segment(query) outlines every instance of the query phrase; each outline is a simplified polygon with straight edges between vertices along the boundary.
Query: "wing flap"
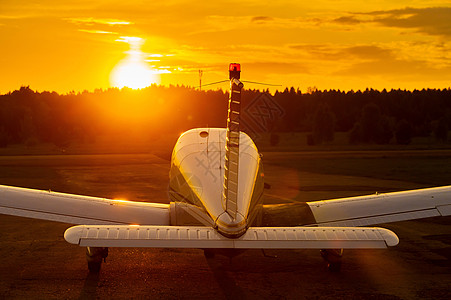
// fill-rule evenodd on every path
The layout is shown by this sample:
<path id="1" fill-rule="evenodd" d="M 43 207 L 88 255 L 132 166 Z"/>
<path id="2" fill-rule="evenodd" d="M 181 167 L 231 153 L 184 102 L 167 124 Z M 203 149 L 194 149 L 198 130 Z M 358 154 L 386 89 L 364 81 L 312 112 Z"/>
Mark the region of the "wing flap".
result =
<path id="1" fill-rule="evenodd" d="M 365 226 L 391 222 L 410 220 L 431 217 L 451 215 L 451 186 L 440 187 L 373 195 L 312 202 L 307 203 L 311 210 L 318 226 Z"/>
<path id="2" fill-rule="evenodd" d="M 235 239 L 230 239 L 220 235 L 215 229 L 208 227 L 182 226 L 127 226 L 123 225 L 111 226 L 104 225 L 98 226 L 83 225 L 69 228 L 65 233 L 65 238 L 69 243 L 93 247 L 141 247 L 164 248 L 223 248 L 246 249 L 325 249 L 384 248 L 397 245 L 399 241 L 396 235 L 392 232 L 384 228 L 320 227 L 258 227 L 250 228 L 242 237 Z"/>
<path id="3" fill-rule="evenodd" d="M 0 186 L 0 213 L 4 214 L 62 222 L 73 224 L 135 224 L 158 225 L 169 225 L 169 204 L 163 204 L 107 199 L 46 191 L 23 188 L 4 186 Z"/>

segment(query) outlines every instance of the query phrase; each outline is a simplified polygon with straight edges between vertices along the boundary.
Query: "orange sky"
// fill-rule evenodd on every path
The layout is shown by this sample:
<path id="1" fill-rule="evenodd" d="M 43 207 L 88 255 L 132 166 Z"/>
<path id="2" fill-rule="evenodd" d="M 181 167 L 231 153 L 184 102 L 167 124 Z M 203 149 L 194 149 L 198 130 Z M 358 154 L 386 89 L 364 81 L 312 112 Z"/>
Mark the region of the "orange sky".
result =
<path id="1" fill-rule="evenodd" d="M 364 89 L 368 87 L 377 89 L 406 88 L 446 88 L 451 86 L 451 5 L 449 1 L 330 1 L 271 1 L 255 0 L 202 2 L 175 0 L 133 1 L 106 1 L 0 0 L 0 94 L 28 85 L 38 91 L 50 90 L 62 93 L 114 86 L 111 73 L 134 60 L 145 74 L 151 74 L 151 80 L 165 84 L 181 84 L 197 86 L 199 82 L 199 69 L 203 70 L 202 82 L 206 83 L 227 79 L 227 67 L 230 62 L 242 63 L 242 79 L 280 84 L 306 91 L 307 87 L 315 86 L 321 89 Z M 246 84 L 247 88 L 266 88 L 261 86 Z M 212 88 L 228 88 L 226 83 Z"/>

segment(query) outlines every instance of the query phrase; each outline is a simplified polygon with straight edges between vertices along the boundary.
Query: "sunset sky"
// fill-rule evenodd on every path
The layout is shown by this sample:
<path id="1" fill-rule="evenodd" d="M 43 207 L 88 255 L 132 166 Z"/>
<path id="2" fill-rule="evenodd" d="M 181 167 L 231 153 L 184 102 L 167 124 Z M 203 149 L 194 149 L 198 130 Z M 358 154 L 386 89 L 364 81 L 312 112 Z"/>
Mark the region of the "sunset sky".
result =
<path id="1" fill-rule="evenodd" d="M 196 1 L 173 0 L 133 1 L 89 0 L 65 1 L 43 0 L 35 1 L 13 0 L 0 0 L 0 95 L 26 85 L 37 91 L 55 91 L 62 93 L 137 84 L 137 88 L 151 83 L 199 85 L 199 70 L 203 71 L 202 82 L 207 83 L 227 79 L 227 67 L 230 62 L 242 63 L 242 80 L 257 81 L 283 85 L 277 89 L 294 86 L 305 92 L 308 88 L 354 90 L 368 88 L 383 89 L 400 88 L 404 89 L 447 88 L 451 86 L 451 5 L 449 1 L 376 1 L 372 0 L 360 1 L 321 0 L 313 1 L 273 1 L 253 0 L 231 1 Z M 263 86 L 247 84 L 247 88 L 267 88 Z M 227 83 L 209 88 L 227 88 Z"/>

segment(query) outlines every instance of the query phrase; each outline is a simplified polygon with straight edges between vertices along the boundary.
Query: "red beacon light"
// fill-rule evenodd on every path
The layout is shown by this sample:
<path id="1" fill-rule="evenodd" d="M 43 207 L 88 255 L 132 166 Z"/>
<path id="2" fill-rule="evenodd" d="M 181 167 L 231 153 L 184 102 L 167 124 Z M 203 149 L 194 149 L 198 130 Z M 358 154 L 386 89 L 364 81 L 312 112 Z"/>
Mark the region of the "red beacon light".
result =
<path id="1" fill-rule="evenodd" d="M 229 67 L 229 71 L 236 71 L 240 72 L 240 64 L 236 63 L 230 63 Z"/>
<path id="2" fill-rule="evenodd" d="M 240 73 L 241 69 L 240 64 L 236 63 L 231 63 L 229 66 L 229 79 L 236 78 L 236 79 L 240 79 Z"/>

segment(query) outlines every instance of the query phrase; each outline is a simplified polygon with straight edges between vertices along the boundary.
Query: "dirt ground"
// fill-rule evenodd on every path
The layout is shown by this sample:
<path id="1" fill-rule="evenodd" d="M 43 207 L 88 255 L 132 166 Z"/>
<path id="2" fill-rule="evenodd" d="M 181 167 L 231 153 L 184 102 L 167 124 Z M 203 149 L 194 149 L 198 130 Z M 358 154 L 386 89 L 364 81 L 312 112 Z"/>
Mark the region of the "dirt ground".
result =
<path id="1" fill-rule="evenodd" d="M 88 274 L 85 258 L 85 249 L 65 242 L 63 238 L 64 231 L 71 225 L 52 222 L 0 215 L 0 299 L 47 299 L 51 298 L 76 299 L 133 298 L 168 299 L 350 299 L 451 299 L 451 217 L 445 217 L 380 225 L 396 232 L 400 239 L 398 246 L 385 250 L 353 250 L 345 251 L 341 273 L 330 273 L 317 250 L 266 250 L 266 257 L 259 251 L 248 251 L 232 259 L 220 256 L 207 260 L 200 249 L 157 249 L 111 248 L 109 256 L 99 275 Z M 289 203 L 425 187 L 443 184 L 449 179 L 451 152 L 426 152 L 360 154 L 348 152 L 322 154 L 314 153 L 264 153 L 265 180 L 272 186 L 265 199 L 266 203 Z M 81 155 L 0 157 L 0 184 L 12 185 L 97 196 L 143 201 L 167 202 L 169 162 L 150 154 L 136 155 Z"/>

